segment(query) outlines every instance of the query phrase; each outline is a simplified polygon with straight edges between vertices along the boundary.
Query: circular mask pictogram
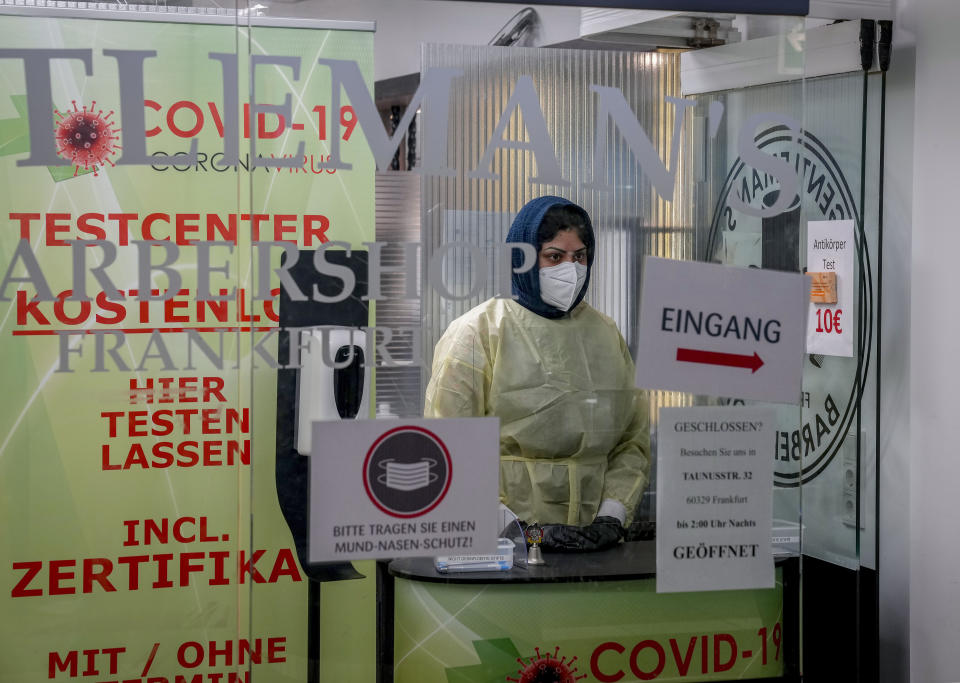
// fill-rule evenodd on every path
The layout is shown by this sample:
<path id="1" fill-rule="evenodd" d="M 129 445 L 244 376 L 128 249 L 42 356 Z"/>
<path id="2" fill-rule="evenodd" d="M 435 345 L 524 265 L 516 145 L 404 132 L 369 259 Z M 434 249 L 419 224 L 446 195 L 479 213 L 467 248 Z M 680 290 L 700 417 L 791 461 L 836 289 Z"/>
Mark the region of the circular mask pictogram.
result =
<path id="1" fill-rule="evenodd" d="M 391 429 L 379 437 L 369 449 L 363 466 L 364 486 L 368 496 L 377 508 L 389 515 L 402 518 L 409 518 L 423 515 L 435 508 L 442 500 L 449 489 L 452 471 L 452 462 L 447 448 L 440 438 L 428 430 L 410 425 Z"/>
<path id="2" fill-rule="evenodd" d="M 854 297 L 855 311 L 846 319 L 858 322 L 854 358 L 814 355 L 805 357 L 802 406 L 779 407 L 776 448 L 774 455 L 774 484 L 779 487 L 794 487 L 812 480 L 823 472 L 843 448 L 854 448 L 857 406 L 869 366 L 873 326 L 873 287 L 869 248 L 865 242 L 856 201 L 839 163 L 822 141 L 806 130 L 798 135 L 784 126 L 774 126 L 756 135 L 755 147 L 788 163 L 799 176 L 801 196 L 796 197 L 786 211 L 769 219 L 744 214 L 728 201 L 733 193 L 753 209 L 769 208 L 778 199 L 779 180 L 749 166 L 738 158 L 732 165 L 722 187 L 703 256 L 705 260 L 743 267 L 758 267 L 800 272 L 805 264 L 805 251 L 798 249 L 802 233 L 801 204 L 805 221 L 850 220 L 855 221 L 856 267 L 855 284 L 859 293 Z"/>

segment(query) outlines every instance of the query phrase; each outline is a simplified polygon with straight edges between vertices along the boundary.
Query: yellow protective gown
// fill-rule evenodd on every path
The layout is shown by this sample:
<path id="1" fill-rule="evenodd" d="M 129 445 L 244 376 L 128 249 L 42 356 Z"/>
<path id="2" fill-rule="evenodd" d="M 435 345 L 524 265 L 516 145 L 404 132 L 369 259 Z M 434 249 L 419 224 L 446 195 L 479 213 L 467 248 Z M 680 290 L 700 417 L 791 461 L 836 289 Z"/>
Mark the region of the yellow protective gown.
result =
<path id="1" fill-rule="evenodd" d="M 582 302 L 563 318 L 547 319 L 508 299 L 490 299 L 453 322 L 437 344 L 426 398 L 425 417 L 495 416 L 500 418 L 500 499 L 525 522 L 591 524 L 603 499 L 612 499 L 625 506 L 628 526 L 649 479 L 649 407 L 641 391 L 634 388 L 634 364 L 614 321 Z"/>

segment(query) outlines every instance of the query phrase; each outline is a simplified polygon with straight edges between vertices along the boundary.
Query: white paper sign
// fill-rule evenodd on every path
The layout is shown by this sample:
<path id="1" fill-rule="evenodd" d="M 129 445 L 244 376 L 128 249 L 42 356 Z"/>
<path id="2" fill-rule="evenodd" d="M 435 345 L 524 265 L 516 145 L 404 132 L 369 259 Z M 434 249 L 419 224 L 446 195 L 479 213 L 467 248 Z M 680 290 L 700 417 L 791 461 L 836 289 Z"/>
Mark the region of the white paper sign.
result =
<path id="1" fill-rule="evenodd" d="M 809 304 L 807 331 L 807 352 L 826 355 L 852 357 L 855 325 L 853 295 L 855 284 L 854 257 L 855 248 L 853 220 L 837 221 L 812 221 L 807 224 L 807 272 L 835 272 L 837 279 L 837 304 Z"/>
<path id="2" fill-rule="evenodd" d="M 404 420 L 374 420 L 315 422 L 313 426 L 313 450 L 310 462 L 310 505 L 308 557 L 311 563 L 357 559 L 497 553 L 498 525 L 499 420 L 495 418 Z"/>
<path id="3" fill-rule="evenodd" d="M 683 391 L 701 394 L 797 404 L 801 396 L 807 304 L 809 300 L 809 279 L 801 274 L 647 257 L 644 262 L 636 380 L 639 387 Z"/>
<path id="4" fill-rule="evenodd" d="M 771 545 L 773 466 L 770 450 L 776 429 L 776 413 L 771 407 L 694 407 L 690 408 L 662 408 L 659 413 L 657 469 L 657 592 L 671 592 L 766 588 L 774 586 L 773 559 Z"/>

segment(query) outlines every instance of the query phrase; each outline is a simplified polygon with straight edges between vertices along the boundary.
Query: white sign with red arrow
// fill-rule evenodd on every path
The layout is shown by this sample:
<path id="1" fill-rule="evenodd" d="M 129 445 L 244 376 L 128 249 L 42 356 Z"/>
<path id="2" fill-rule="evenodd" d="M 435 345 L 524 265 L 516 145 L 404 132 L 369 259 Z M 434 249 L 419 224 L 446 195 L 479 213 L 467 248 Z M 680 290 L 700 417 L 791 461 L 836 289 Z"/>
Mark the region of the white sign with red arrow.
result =
<path id="1" fill-rule="evenodd" d="M 644 263 L 637 364 L 637 385 L 642 388 L 681 391 L 704 395 L 795 404 L 800 402 L 801 392 L 809 282 L 803 274 L 647 257 Z"/>

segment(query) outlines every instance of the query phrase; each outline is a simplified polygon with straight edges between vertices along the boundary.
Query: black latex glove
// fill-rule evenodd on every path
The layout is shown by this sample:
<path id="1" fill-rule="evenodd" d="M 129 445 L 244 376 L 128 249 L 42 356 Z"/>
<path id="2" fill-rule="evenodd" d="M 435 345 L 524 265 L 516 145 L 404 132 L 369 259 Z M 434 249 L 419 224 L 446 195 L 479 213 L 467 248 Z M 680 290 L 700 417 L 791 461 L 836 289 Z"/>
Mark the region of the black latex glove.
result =
<path id="1" fill-rule="evenodd" d="M 656 539 L 656 521 L 636 521 L 627 529 L 625 539 L 627 541 L 648 541 Z"/>
<path id="2" fill-rule="evenodd" d="M 586 552 L 602 550 L 616 545 L 625 537 L 625 531 L 619 520 L 613 517 L 599 516 L 589 525 L 583 527 L 568 525 L 547 525 L 543 527 L 544 537 L 541 545 L 544 550 L 556 552 Z"/>

